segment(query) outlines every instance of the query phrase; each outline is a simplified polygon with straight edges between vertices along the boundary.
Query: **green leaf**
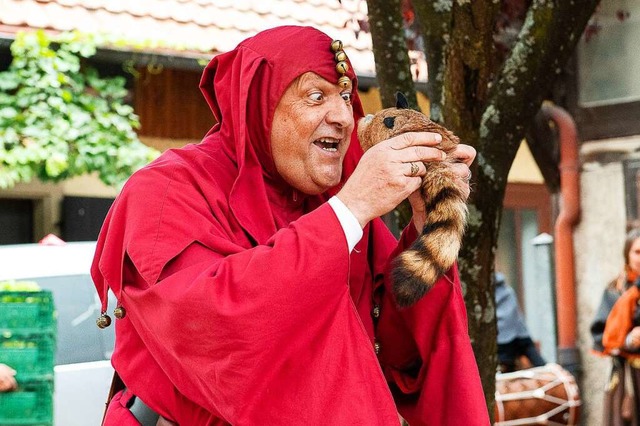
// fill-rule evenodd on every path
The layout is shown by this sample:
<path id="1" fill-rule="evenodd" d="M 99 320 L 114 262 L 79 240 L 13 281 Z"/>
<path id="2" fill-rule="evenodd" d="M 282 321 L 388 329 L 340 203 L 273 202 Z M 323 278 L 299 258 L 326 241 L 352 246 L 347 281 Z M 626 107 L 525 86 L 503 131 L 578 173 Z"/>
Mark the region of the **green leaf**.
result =
<path id="1" fill-rule="evenodd" d="M 67 170 L 69 165 L 66 157 L 60 153 L 56 153 L 51 157 L 47 158 L 45 162 L 46 168 L 47 176 L 52 177 L 57 177 L 63 172 Z"/>
<path id="2" fill-rule="evenodd" d="M 34 177 L 55 182 L 81 174 L 97 172 L 101 179 L 109 185 L 120 185 L 136 170 L 158 156 L 159 152 L 142 144 L 135 133 L 139 120 L 132 107 L 124 102 L 127 95 L 126 81 L 122 76 L 102 78 L 97 70 L 83 67 L 81 59 L 96 54 L 96 38 L 75 32 L 63 33 L 55 37 L 50 37 L 42 31 L 18 33 L 10 48 L 13 58 L 8 70 L 0 73 L 0 188 L 6 188 Z"/>

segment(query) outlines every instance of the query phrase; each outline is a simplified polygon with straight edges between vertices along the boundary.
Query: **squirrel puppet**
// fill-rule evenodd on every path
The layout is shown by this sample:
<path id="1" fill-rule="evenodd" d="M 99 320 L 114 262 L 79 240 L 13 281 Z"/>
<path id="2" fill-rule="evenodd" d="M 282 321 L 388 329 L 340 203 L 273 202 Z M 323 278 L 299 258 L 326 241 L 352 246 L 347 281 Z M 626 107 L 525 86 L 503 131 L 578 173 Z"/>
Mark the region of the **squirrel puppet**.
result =
<path id="1" fill-rule="evenodd" d="M 467 214 L 466 195 L 456 182 L 457 177 L 445 163 L 457 160 L 449 156 L 459 143 L 459 139 L 451 131 L 432 121 L 423 114 L 408 107 L 408 103 L 403 93 L 396 93 L 396 107 L 384 109 L 374 114 L 370 114 L 361 119 L 358 126 L 358 137 L 362 147 L 365 151 L 376 144 L 391 137 L 407 132 L 422 131 L 439 133 L 442 137 L 441 143 L 437 146 L 447 154 L 447 159 L 442 162 L 425 162 L 427 172 L 422 181 L 421 192 L 425 202 L 426 220 L 421 233 L 411 247 L 400 254 L 393 262 L 391 275 L 394 295 L 398 305 L 402 307 L 410 306 L 423 297 L 439 278 L 451 268 L 457 258 L 466 224 Z"/>

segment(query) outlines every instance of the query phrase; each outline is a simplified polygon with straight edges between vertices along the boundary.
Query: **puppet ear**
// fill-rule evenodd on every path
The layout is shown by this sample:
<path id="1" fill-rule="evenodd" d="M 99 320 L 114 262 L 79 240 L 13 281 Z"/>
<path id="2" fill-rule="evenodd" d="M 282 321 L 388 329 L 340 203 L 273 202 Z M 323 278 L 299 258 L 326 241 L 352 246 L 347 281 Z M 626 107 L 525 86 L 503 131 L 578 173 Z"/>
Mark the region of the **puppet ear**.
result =
<path id="1" fill-rule="evenodd" d="M 396 108 L 403 109 L 408 109 L 409 105 L 408 101 L 406 97 L 403 93 L 398 91 L 397 93 L 396 91 Z"/>

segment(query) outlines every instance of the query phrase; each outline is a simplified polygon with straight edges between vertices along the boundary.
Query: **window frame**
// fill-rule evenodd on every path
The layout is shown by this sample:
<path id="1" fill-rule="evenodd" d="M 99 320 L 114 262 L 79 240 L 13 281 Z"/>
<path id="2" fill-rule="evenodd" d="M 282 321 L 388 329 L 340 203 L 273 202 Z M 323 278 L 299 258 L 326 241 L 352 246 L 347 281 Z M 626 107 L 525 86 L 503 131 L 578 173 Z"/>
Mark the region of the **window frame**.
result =
<path id="1" fill-rule="evenodd" d="M 581 141 L 590 141 L 630 136 L 640 134 L 640 101 L 633 101 L 594 106 L 581 106 L 579 102 L 579 82 L 580 70 L 578 66 L 578 54 L 579 44 L 568 64 L 564 80 L 564 90 L 560 88 L 560 93 L 565 92 L 565 101 L 567 109 L 574 118 Z"/>
<path id="2" fill-rule="evenodd" d="M 522 183 L 509 183 L 506 188 L 505 195 L 503 202 L 503 210 L 510 210 L 514 212 L 515 234 L 515 244 L 517 254 L 515 258 L 516 263 L 515 268 L 517 276 L 514 282 L 510 283 L 517 293 L 519 303 L 524 312 L 525 308 L 524 299 L 524 283 L 522 259 L 522 217 L 523 211 L 532 210 L 536 212 L 538 230 L 538 234 L 546 233 L 552 234 L 553 215 L 551 194 L 544 184 Z"/>

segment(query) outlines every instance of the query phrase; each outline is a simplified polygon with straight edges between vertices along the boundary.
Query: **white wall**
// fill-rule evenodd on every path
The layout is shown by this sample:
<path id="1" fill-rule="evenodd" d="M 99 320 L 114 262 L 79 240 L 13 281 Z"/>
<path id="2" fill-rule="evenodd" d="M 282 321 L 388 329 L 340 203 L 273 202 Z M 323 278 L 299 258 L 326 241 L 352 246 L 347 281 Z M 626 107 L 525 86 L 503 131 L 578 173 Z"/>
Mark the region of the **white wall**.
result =
<path id="1" fill-rule="evenodd" d="M 627 158 L 631 152 L 640 146 L 640 138 L 627 138 L 614 140 L 584 143 L 580 152 L 582 161 L 581 182 L 581 220 L 574 233 L 575 260 L 577 293 L 579 350 L 581 354 L 583 374 L 580 388 L 583 402 L 583 426 L 597 426 L 601 424 L 603 390 L 608 377 L 609 361 L 605 358 L 598 357 L 591 352 L 591 338 L 589 326 L 597 308 L 604 288 L 621 270 L 624 261 L 622 255 L 626 225 L 624 185 L 622 159 Z"/>

